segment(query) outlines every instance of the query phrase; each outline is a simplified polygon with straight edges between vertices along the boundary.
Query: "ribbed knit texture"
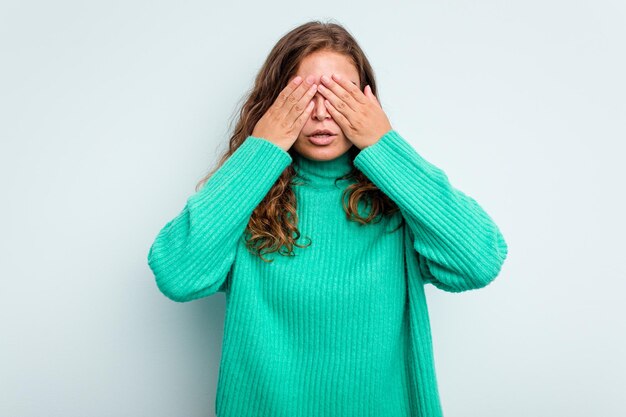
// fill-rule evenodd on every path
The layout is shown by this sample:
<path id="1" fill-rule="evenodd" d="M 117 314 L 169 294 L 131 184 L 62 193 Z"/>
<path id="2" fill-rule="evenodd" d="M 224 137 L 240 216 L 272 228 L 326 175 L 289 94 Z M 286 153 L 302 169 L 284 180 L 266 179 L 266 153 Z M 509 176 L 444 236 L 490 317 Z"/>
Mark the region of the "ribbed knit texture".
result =
<path id="1" fill-rule="evenodd" d="M 376 143 L 359 151 L 353 164 L 400 207 L 401 211 L 376 223 L 361 225 L 346 218 L 340 195 L 350 180 L 333 181 L 352 169 L 347 153 L 331 161 L 314 161 L 298 155 L 292 159 L 289 153 L 265 139 L 249 136 L 199 191 L 190 197 L 181 213 L 163 227 L 149 250 L 148 261 L 161 292 L 174 301 L 185 302 L 224 291 L 227 304 L 215 409 L 217 417 L 397 417 L 402 416 L 441 417 L 442 413 L 437 384 L 428 311 L 424 290 L 426 282 L 451 293 L 486 287 L 499 273 L 507 254 L 507 244 L 495 223 L 473 199 L 452 187 L 443 171 L 424 159 L 396 130 L 390 130 Z M 288 257 L 272 253 L 264 256 L 275 261 L 267 264 L 246 249 L 243 234 L 251 214 L 281 174 L 292 163 L 305 184 L 294 186 L 302 243 L 313 242 L 308 248 L 294 248 L 296 256 Z M 394 231 L 404 216 L 407 225 Z"/>

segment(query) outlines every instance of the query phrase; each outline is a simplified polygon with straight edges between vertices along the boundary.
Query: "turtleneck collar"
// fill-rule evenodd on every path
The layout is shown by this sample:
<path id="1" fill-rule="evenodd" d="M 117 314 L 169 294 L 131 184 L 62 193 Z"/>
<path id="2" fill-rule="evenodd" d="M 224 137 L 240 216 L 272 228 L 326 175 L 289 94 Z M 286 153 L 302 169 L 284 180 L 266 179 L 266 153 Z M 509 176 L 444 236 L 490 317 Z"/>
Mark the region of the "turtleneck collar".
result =
<path id="1" fill-rule="evenodd" d="M 301 155 L 296 152 L 293 156 L 293 165 L 299 177 L 305 180 L 307 184 L 310 184 L 316 187 L 320 187 L 335 186 L 335 180 L 350 172 L 353 168 L 350 153 L 351 152 L 347 151 L 333 160 L 320 161 L 307 158 Z"/>

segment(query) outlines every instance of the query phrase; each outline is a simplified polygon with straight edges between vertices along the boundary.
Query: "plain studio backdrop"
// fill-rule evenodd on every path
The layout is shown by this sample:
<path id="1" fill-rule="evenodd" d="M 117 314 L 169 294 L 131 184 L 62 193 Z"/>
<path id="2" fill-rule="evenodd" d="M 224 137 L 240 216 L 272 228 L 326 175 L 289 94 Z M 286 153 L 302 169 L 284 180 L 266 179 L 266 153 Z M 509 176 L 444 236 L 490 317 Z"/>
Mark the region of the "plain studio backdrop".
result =
<path id="1" fill-rule="evenodd" d="M 212 416 L 223 333 L 225 299 L 223 293 L 189 303 L 174 303 L 159 293 L 145 257 L 159 230 L 183 208 L 185 201 L 225 148 L 233 113 L 273 45 L 288 30 L 311 19 L 340 22 L 358 39 L 376 71 L 381 102 L 393 125 L 427 160 L 443 169 L 455 187 L 474 197 L 499 225 L 509 245 L 509 254 L 499 277 L 486 288 L 455 295 L 427 286 L 440 393 L 446 417 L 484 417 L 625 416 L 626 406 L 621 396 L 626 386 L 625 223 L 626 57 L 626 4 L 622 1 L 424 1 L 417 3 L 256 2 L 252 3 L 132 1 L 117 2 L 41 1 L 3 2 L 0 11 L 0 155 L 2 202 L 0 321 L 0 415 L 9 417 Z"/>

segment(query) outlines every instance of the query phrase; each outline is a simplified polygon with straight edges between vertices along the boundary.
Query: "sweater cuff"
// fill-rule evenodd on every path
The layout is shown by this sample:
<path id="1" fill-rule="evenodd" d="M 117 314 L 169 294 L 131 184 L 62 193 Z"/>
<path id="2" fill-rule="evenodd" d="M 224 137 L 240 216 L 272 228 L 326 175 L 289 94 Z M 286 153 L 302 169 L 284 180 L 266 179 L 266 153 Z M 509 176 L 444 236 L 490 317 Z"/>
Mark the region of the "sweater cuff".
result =
<path id="1" fill-rule="evenodd" d="M 277 145 L 265 139 L 252 136 L 248 136 L 244 141 L 230 156 L 217 171 L 210 178 L 211 187 L 208 182 L 197 194 L 192 197 L 192 202 L 204 204 L 204 200 L 208 199 L 212 201 L 212 206 L 229 208 L 227 216 L 236 216 L 240 209 L 249 214 L 261 201 L 282 173 L 292 163 L 292 158 L 289 153 Z"/>
<path id="2" fill-rule="evenodd" d="M 220 170 L 213 175 L 218 177 L 223 173 L 229 177 L 241 187 L 247 190 L 254 188 L 255 184 L 273 184 L 281 173 L 292 163 L 292 158 L 290 154 L 274 143 L 260 137 L 248 136 L 243 142 L 224 163 Z"/>
<path id="3" fill-rule="evenodd" d="M 360 151 L 354 159 L 354 165 L 376 183 L 379 180 L 387 180 L 386 176 L 380 168 L 376 169 L 376 167 L 387 167 L 394 170 L 401 168 L 399 165 L 409 164 L 418 167 L 419 169 L 427 172 L 428 176 L 440 177 L 445 175 L 440 169 L 429 162 L 418 153 L 409 142 L 404 139 L 394 128 L 387 132 L 374 144 L 364 148 Z"/>
<path id="4" fill-rule="evenodd" d="M 291 155 L 286 151 L 272 142 L 263 138 L 256 137 L 249 135 L 236 151 L 242 149 L 240 153 L 252 154 L 256 154 L 255 158 L 260 160 L 257 162 L 262 162 L 260 169 L 263 165 L 268 166 L 270 171 L 278 167 L 284 169 L 293 162 Z"/>

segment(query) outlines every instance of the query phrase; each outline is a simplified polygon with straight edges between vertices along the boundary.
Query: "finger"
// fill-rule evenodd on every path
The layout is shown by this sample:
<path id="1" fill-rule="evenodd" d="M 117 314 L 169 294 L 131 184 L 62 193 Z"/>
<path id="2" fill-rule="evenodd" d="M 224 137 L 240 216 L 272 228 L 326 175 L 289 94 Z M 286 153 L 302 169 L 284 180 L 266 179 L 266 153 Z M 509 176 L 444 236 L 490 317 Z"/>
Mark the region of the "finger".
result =
<path id="1" fill-rule="evenodd" d="M 314 78 L 308 75 L 309 80 L 304 79 L 301 83 L 291 94 L 286 100 L 281 108 L 285 117 L 287 117 L 292 111 L 295 106 L 302 100 L 304 96 L 311 92 L 311 88 L 314 86 L 318 87 L 314 83 Z M 300 109 L 299 107 L 296 117 L 305 109 L 303 105 Z"/>
<path id="2" fill-rule="evenodd" d="M 367 85 L 365 88 L 365 96 L 370 100 L 377 104 L 380 108 L 381 106 L 378 100 L 372 91 L 370 85 Z"/>
<path id="3" fill-rule="evenodd" d="M 352 108 L 332 91 L 325 87 L 325 86 L 321 84 L 318 86 L 318 90 L 324 97 L 327 100 L 332 104 L 334 108 L 348 118 L 352 118 L 356 111 Z"/>
<path id="4" fill-rule="evenodd" d="M 346 90 L 331 78 L 325 76 L 321 76 L 322 82 L 319 89 L 331 102 L 338 110 L 342 111 L 344 106 L 353 111 L 358 111 L 360 103 L 355 100 L 351 93 Z M 340 105 L 337 98 L 344 102 L 346 105 Z M 335 99 L 330 98 L 334 95 Z"/>
<path id="5" fill-rule="evenodd" d="M 298 133 L 299 132 L 303 129 L 302 128 L 310 116 L 311 113 L 314 107 L 314 102 L 311 100 L 306 107 L 304 111 L 304 112 L 297 117 L 293 125 L 294 131 L 295 129 Z"/>
<path id="6" fill-rule="evenodd" d="M 303 83 L 303 78 L 300 76 L 295 76 L 279 94 L 275 100 L 273 104 L 277 109 L 282 108 L 285 104 L 294 91 Z"/>
<path id="7" fill-rule="evenodd" d="M 366 104 L 367 102 L 366 97 L 360 89 L 361 88 L 346 78 L 338 74 L 332 74 L 332 79 L 352 96 L 355 101 L 362 104 Z"/>
<path id="8" fill-rule="evenodd" d="M 317 85 L 313 84 L 304 94 L 292 107 L 286 115 L 286 119 L 293 124 L 302 113 L 307 110 L 307 107 L 312 101 L 313 96 L 317 93 Z"/>
<path id="9" fill-rule="evenodd" d="M 324 104 L 335 121 L 340 127 L 343 132 L 347 132 L 351 130 L 351 126 L 348 119 L 339 111 L 334 107 L 330 101 L 324 99 Z"/>

